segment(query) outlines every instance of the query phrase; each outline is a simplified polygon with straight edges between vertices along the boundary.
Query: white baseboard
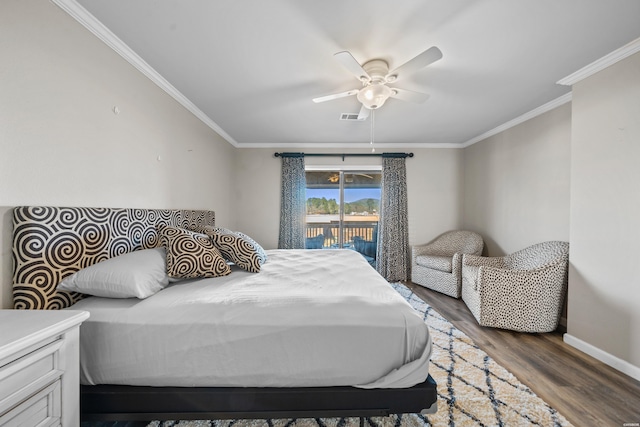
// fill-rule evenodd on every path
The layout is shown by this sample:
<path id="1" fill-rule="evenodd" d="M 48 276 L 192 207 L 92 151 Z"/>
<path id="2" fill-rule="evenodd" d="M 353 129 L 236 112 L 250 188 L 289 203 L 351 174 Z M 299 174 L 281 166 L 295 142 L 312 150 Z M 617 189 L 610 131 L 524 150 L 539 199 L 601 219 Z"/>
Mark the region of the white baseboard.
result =
<path id="1" fill-rule="evenodd" d="M 569 345 L 589 355 L 602 362 L 627 375 L 635 379 L 640 381 L 640 368 L 628 362 L 602 350 L 592 345 L 569 334 L 565 333 L 563 336 L 563 341 Z"/>

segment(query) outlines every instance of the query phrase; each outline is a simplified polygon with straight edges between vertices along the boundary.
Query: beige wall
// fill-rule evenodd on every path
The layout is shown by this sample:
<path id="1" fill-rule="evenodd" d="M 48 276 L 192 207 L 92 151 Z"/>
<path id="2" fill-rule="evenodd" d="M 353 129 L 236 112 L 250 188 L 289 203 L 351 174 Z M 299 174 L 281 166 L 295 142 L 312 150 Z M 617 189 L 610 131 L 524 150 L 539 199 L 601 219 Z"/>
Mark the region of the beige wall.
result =
<path id="1" fill-rule="evenodd" d="M 220 222 L 234 226 L 234 215 L 230 183 L 235 149 L 53 3 L 40 0 L 3 0 L 0 4 L 0 168 L 0 206 L 37 205 L 214 209 Z M 11 273 L 10 212 L 1 208 L 0 301 L 2 308 L 11 306 Z M 121 110 L 118 116 L 112 112 L 115 105 Z"/>
<path id="2" fill-rule="evenodd" d="M 464 149 L 463 228 L 481 233 L 485 241 L 485 255 L 500 256 L 517 251 L 535 243 L 552 240 L 569 241 L 570 173 L 571 109 L 570 104 L 566 104 Z"/>
<path id="3" fill-rule="evenodd" d="M 640 274 L 637 269 L 640 258 L 640 106 L 640 54 L 636 54 L 584 80 L 573 87 L 573 102 L 571 200 L 571 266 L 569 279 L 568 336 L 580 340 L 577 347 L 593 351 L 596 356 L 640 379 Z"/>
<path id="4" fill-rule="evenodd" d="M 449 230 L 460 229 L 462 225 L 463 152 L 459 149 L 411 149 L 415 156 L 407 161 L 407 175 L 409 222 L 409 241 L 411 245 L 427 243 L 442 233 Z"/>
<path id="5" fill-rule="evenodd" d="M 453 149 L 411 149 L 415 157 L 407 159 L 407 170 L 409 239 L 411 244 L 425 243 L 444 231 L 457 228 L 461 225 L 461 193 L 462 177 L 460 169 L 462 164 L 461 150 Z M 236 222 L 238 229 L 250 235 L 267 248 L 276 248 L 278 241 L 281 159 L 273 157 L 275 151 L 303 151 L 293 148 L 287 150 L 263 149 L 241 149 L 237 150 L 235 191 L 236 209 Z M 337 165 L 342 166 L 381 165 L 381 157 L 346 157 L 344 162 L 338 157 L 306 157 L 305 162 L 308 166 Z M 363 152 L 363 150 L 350 150 L 324 150 L 326 152 Z M 319 153 L 323 150 L 305 149 L 306 153 Z M 387 151 L 403 151 L 396 149 Z"/>

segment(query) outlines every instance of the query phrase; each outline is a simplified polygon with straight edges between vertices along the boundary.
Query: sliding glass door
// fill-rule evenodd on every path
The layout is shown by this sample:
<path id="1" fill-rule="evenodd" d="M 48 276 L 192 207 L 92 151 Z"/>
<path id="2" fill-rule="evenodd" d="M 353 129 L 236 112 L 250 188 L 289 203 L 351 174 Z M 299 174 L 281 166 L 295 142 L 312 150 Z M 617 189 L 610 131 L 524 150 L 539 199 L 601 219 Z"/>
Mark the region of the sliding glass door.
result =
<path id="1" fill-rule="evenodd" d="M 306 170 L 307 227 L 306 234 L 307 239 L 306 247 L 311 249 L 330 248 L 343 248 L 356 250 L 364 255 L 370 262 L 375 261 L 375 253 L 380 196 L 381 171 L 377 170 Z"/>

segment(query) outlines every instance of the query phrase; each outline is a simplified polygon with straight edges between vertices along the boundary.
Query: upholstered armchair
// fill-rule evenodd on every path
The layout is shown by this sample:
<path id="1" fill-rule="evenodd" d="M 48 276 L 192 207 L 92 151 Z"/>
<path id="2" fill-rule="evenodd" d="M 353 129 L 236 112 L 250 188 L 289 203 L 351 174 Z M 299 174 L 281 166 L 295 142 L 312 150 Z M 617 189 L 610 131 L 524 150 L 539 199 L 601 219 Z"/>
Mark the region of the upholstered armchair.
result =
<path id="1" fill-rule="evenodd" d="M 462 254 L 468 254 L 481 255 L 484 244 L 482 237 L 475 232 L 459 230 L 444 233 L 428 244 L 412 246 L 412 267 L 411 278 L 414 283 L 459 299 L 461 295 L 461 268 Z"/>
<path id="2" fill-rule="evenodd" d="M 464 255 L 462 263 L 462 298 L 480 325 L 524 332 L 549 332 L 556 329 L 560 318 L 566 292 L 566 277 L 569 253 L 569 242 L 550 241 L 536 244 L 504 257 L 487 257 Z"/>

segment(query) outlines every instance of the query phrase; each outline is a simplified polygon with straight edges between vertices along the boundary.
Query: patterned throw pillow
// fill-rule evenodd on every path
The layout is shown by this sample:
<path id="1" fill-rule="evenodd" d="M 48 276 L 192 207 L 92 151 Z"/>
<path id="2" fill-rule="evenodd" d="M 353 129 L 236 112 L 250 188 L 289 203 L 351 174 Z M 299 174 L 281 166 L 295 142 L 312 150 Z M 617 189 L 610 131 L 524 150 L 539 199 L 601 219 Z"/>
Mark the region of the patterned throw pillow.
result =
<path id="1" fill-rule="evenodd" d="M 207 233 L 211 238 L 211 240 L 215 247 L 220 250 L 221 254 L 241 268 L 247 271 L 256 273 L 260 271 L 262 263 L 261 259 L 255 248 L 251 243 L 234 233 L 227 230 L 213 230 Z"/>
<path id="2" fill-rule="evenodd" d="M 267 261 L 267 255 L 264 249 L 254 240 L 249 236 L 241 232 L 228 230 L 228 229 L 221 227 L 204 226 L 201 232 L 209 235 L 213 231 L 220 233 L 230 234 L 228 233 L 234 234 L 245 240 L 255 247 L 254 248 L 260 258 L 262 265 Z"/>
<path id="3" fill-rule="evenodd" d="M 250 237 L 243 233 L 239 232 L 235 232 L 235 234 L 244 239 L 254 246 L 255 249 L 261 261 L 261 264 L 264 264 L 267 260 L 267 255 L 264 249 L 254 240 Z"/>
<path id="4" fill-rule="evenodd" d="M 231 269 L 211 241 L 208 236 L 180 228 L 168 226 L 159 230 L 161 241 L 166 250 L 167 273 L 169 277 L 178 278 L 216 277 L 231 274 Z"/>

